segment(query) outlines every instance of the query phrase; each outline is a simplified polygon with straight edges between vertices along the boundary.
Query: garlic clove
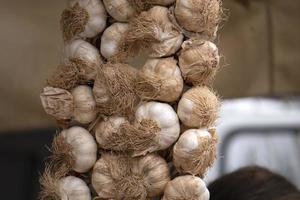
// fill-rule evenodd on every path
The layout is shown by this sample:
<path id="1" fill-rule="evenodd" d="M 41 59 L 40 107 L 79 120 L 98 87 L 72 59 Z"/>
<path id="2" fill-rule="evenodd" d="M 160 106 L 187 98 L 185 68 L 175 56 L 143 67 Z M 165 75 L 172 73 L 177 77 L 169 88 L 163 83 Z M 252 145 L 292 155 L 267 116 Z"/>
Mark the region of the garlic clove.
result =
<path id="1" fill-rule="evenodd" d="M 90 200 L 92 199 L 90 190 L 89 189 L 85 182 L 79 178 L 72 176 L 68 176 L 61 179 L 58 184 L 59 191 L 59 195 L 61 200 Z"/>
<path id="2" fill-rule="evenodd" d="M 106 25 L 106 21 L 107 17 L 105 9 L 101 1 L 97 0 L 69 0 L 69 8 L 64 10 L 62 14 L 61 23 L 63 34 L 65 41 L 69 41 L 75 38 L 81 37 L 82 38 L 90 38 L 95 36 L 99 33 L 103 31 Z"/>
<path id="3" fill-rule="evenodd" d="M 72 90 L 72 93 L 74 101 L 74 111 L 73 115 L 74 119 L 80 123 L 85 124 L 87 124 L 91 122 L 96 119 L 97 115 L 96 107 L 96 103 L 92 92 L 92 89 L 88 86 L 81 85 Z"/>
<path id="4" fill-rule="evenodd" d="M 127 31 L 129 27 L 127 23 L 114 23 L 105 30 L 101 38 L 101 48 L 100 46 L 102 56 L 103 56 L 108 59 L 109 58 L 117 54 L 119 50 L 122 40 L 126 31 Z"/>
<path id="5" fill-rule="evenodd" d="M 209 200 L 210 196 L 209 192 L 206 186 L 206 185 L 202 179 L 198 177 L 189 175 L 184 175 L 186 176 L 181 176 L 177 177 L 168 183 L 165 189 L 164 194 L 162 200 L 180 200 L 184 199 L 203 200 Z"/>
<path id="6" fill-rule="evenodd" d="M 74 161 L 72 168 L 75 171 L 80 173 L 84 173 L 88 171 L 92 168 L 96 161 L 97 157 L 97 145 L 93 137 L 86 129 L 79 127 L 76 126 L 62 131 L 61 134 L 62 135 L 64 140 L 67 144 L 71 146 L 71 154 L 72 158 Z M 59 154 L 64 152 L 64 149 L 57 149 L 56 153 L 57 155 L 55 156 L 60 156 Z"/>
<path id="7" fill-rule="evenodd" d="M 103 0 L 103 2 L 107 11 L 112 17 L 118 21 L 123 22 L 128 22 L 131 17 L 135 14 L 135 10 L 131 5 L 128 0 Z"/>
<path id="8" fill-rule="evenodd" d="M 142 99 L 151 100 L 158 100 L 168 102 L 172 102 L 177 100 L 181 94 L 183 87 L 183 81 L 179 67 L 177 65 L 177 61 L 172 57 L 168 58 L 152 59 L 147 60 L 147 61 L 141 70 L 139 71 L 136 82 L 136 88 L 137 92 Z"/>
<path id="9" fill-rule="evenodd" d="M 222 11 L 219 0 L 204 0 L 200 1 L 188 0 L 177 0 L 175 10 L 175 16 L 178 22 L 182 27 L 188 31 L 194 32 L 198 33 L 204 37 L 208 37 L 209 39 L 213 39 L 216 32 L 216 29 L 221 20 L 221 15 Z"/>
<path id="10" fill-rule="evenodd" d="M 179 56 L 179 65 L 183 76 L 186 82 L 195 85 L 201 85 L 205 84 L 207 85 L 211 83 L 215 76 L 219 68 L 220 57 L 218 51 L 218 49 L 214 43 L 208 41 L 198 40 L 191 39 L 186 41 L 182 44 L 182 49 Z"/>
<path id="11" fill-rule="evenodd" d="M 218 97 L 208 87 L 204 86 L 200 86 L 190 89 L 184 93 L 180 100 L 178 104 L 177 112 L 178 116 L 183 124 L 189 127 L 195 128 L 199 128 L 210 127 L 214 125 L 218 117 L 218 113 L 220 104 Z"/>
<path id="12" fill-rule="evenodd" d="M 74 100 L 72 94 L 66 90 L 58 88 L 50 87 L 45 87 L 40 95 L 40 97 L 43 107 L 47 114 L 48 114 L 54 117 L 59 120 L 67 120 L 72 118 L 74 107 Z"/>
<path id="13" fill-rule="evenodd" d="M 193 175 L 197 175 L 204 176 L 209 167 L 211 167 L 215 160 L 216 156 L 216 146 L 218 141 L 215 129 L 211 129 L 207 130 L 203 129 L 191 129 L 186 131 L 181 135 L 179 139 L 175 144 L 173 150 L 173 162 L 175 166 L 177 171 L 181 173 L 189 173 Z"/>

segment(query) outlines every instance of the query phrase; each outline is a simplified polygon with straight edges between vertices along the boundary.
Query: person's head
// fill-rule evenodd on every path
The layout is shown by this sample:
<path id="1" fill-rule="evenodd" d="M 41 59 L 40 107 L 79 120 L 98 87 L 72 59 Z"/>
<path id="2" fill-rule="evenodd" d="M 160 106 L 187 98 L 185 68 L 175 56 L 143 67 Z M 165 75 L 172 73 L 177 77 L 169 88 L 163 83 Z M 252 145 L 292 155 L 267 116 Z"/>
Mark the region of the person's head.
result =
<path id="1" fill-rule="evenodd" d="M 300 200 L 300 194 L 296 187 L 283 177 L 272 172 L 266 169 L 258 167 L 247 167 L 234 172 L 224 176 L 211 183 L 208 188 L 211 194 L 210 200 Z"/>

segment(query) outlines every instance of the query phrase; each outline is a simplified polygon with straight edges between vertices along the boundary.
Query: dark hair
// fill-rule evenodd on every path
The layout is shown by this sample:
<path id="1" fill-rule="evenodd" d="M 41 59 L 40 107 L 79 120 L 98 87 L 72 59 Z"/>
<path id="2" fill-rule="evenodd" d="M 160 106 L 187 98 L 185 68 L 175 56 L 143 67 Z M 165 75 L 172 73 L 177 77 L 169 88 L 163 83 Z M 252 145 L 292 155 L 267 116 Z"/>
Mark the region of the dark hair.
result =
<path id="1" fill-rule="evenodd" d="M 296 187 L 283 177 L 268 170 L 263 168 L 257 167 L 247 167 L 234 172 L 224 176 L 211 183 L 208 187 L 211 195 L 210 200 L 300 200 L 300 194 Z"/>

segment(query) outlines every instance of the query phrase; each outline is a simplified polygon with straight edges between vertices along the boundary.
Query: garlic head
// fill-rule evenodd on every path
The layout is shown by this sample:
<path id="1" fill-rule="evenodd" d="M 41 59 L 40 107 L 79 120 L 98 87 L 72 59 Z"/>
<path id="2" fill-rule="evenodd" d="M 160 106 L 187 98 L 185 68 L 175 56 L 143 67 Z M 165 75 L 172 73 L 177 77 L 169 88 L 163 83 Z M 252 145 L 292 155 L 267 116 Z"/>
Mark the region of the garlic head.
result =
<path id="1" fill-rule="evenodd" d="M 93 169 L 92 178 L 92 185 L 100 198 L 109 199 L 134 199 L 145 200 L 162 194 L 164 189 L 170 178 L 168 166 L 165 160 L 155 154 L 149 154 L 144 157 L 133 158 L 119 155 L 107 154 L 103 154 L 101 158 L 96 163 Z"/>
<path id="2" fill-rule="evenodd" d="M 194 175 L 198 175 L 202 176 L 205 174 L 209 167 L 211 167 L 215 160 L 217 152 L 216 151 L 217 141 L 217 137 L 214 129 L 204 130 L 206 129 L 191 129 L 186 131 L 181 135 L 179 139 L 175 144 L 173 150 L 173 162 L 178 172 L 183 173 L 188 173 Z"/>
<path id="3" fill-rule="evenodd" d="M 186 176 L 181 176 L 177 177 L 168 183 L 165 189 L 164 194 L 162 200 L 181 200 L 185 199 L 194 200 L 209 200 L 210 196 L 210 194 L 206 186 L 206 185 L 202 179 L 198 177 L 189 175 L 184 175 Z"/>
<path id="4" fill-rule="evenodd" d="M 137 92 L 142 99 L 160 100 L 166 102 L 172 102 L 177 100 L 181 94 L 183 87 L 183 81 L 179 67 L 177 65 L 177 61 L 172 57 L 168 58 L 154 59 L 149 59 L 138 73 L 136 87 Z"/>
<path id="5" fill-rule="evenodd" d="M 142 123 L 144 119 L 145 120 L 151 120 L 156 123 L 159 129 L 160 129 L 156 134 L 155 140 L 157 145 L 155 148 L 147 150 L 150 152 L 161 150 L 168 148 L 170 146 L 178 139 L 180 131 L 180 127 L 178 118 L 176 113 L 172 107 L 169 104 L 157 102 L 152 101 L 152 102 L 143 103 L 138 107 L 135 115 L 136 119 L 136 123 Z"/>
<path id="6" fill-rule="evenodd" d="M 68 176 L 63 178 L 59 181 L 59 187 L 58 185 L 59 191 L 59 196 L 61 200 L 90 200 L 92 199 L 90 190 L 86 183 L 84 181 L 79 178 L 72 176 Z"/>
<path id="7" fill-rule="evenodd" d="M 96 0 L 69 0 L 69 8 L 64 10 L 62 14 L 61 23 L 63 34 L 65 41 L 69 41 L 77 37 L 84 38 L 90 38 L 95 36 L 99 33 L 103 31 L 106 25 L 107 15 L 104 7 L 102 1 Z"/>
<path id="8" fill-rule="evenodd" d="M 74 160 L 73 170 L 80 173 L 84 173 L 88 171 L 92 168 L 96 161 L 97 157 L 97 145 L 93 137 L 86 129 L 79 127 L 73 127 L 62 131 L 61 133 L 66 143 L 70 145 L 72 150 L 72 154 L 71 154 Z"/>
<path id="9" fill-rule="evenodd" d="M 128 0 L 103 0 L 103 2 L 107 11 L 112 17 L 118 21 L 123 22 L 128 22 L 131 17 L 135 14 L 135 10 L 131 5 Z"/>
<path id="10" fill-rule="evenodd" d="M 222 12 L 219 0 L 203 0 L 199 1 L 195 0 L 176 0 L 175 15 L 178 22 L 182 27 L 188 31 L 195 32 L 200 34 L 206 37 L 213 39 L 214 35 L 215 35 L 216 29 L 221 20 L 221 12 Z"/>
<path id="11" fill-rule="evenodd" d="M 103 34 L 101 38 L 101 48 L 100 46 L 102 56 L 103 56 L 108 59 L 109 58 L 117 54 L 119 50 L 120 45 L 125 33 L 128 29 L 128 24 L 126 23 L 119 23 L 117 22 L 108 27 L 103 33 Z"/>
<path id="12" fill-rule="evenodd" d="M 220 57 L 218 51 L 218 49 L 215 44 L 209 41 L 186 40 L 182 45 L 182 49 L 179 56 L 179 65 L 183 76 L 186 82 L 195 85 L 210 84 L 214 78 L 219 68 Z"/>
<path id="13" fill-rule="evenodd" d="M 184 93 L 180 100 L 178 105 L 177 112 L 178 116 L 183 124 L 189 127 L 197 128 L 201 128 L 210 127 L 214 125 L 218 117 L 218 113 L 220 104 L 218 97 L 208 87 L 204 86 L 200 86 L 190 89 Z"/>

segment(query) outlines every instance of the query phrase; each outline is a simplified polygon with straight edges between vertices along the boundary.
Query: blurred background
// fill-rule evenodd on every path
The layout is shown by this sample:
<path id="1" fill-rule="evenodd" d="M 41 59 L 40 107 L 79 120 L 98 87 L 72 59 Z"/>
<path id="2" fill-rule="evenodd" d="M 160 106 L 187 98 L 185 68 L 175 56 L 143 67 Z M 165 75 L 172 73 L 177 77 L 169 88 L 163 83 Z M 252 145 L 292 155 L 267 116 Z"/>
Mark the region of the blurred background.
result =
<path id="1" fill-rule="evenodd" d="M 244 166 L 255 165 L 263 166 L 283 175 L 300 188 L 300 11 L 300 1 L 290 0 L 224 0 L 224 7 L 228 9 L 230 14 L 227 22 L 221 30 L 217 43 L 223 56 L 223 68 L 217 76 L 214 87 L 224 100 L 217 128 L 220 136 L 219 157 L 214 167 L 210 170 L 206 181 L 210 182 L 222 175 Z M 54 120 L 45 114 L 40 103 L 39 94 L 45 83 L 46 79 L 59 63 L 63 44 L 59 27 L 60 14 L 66 5 L 66 1 L 58 0 L 29 0 L 25 1 L 13 0 L 0 0 L 0 41 L 2 45 L 0 49 L 0 168 L 0 187 L 1 199 L 20 200 L 30 200 L 35 199 L 39 189 L 38 180 L 45 158 L 49 153 L 46 147 L 50 145 L 55 129 Z"/>

